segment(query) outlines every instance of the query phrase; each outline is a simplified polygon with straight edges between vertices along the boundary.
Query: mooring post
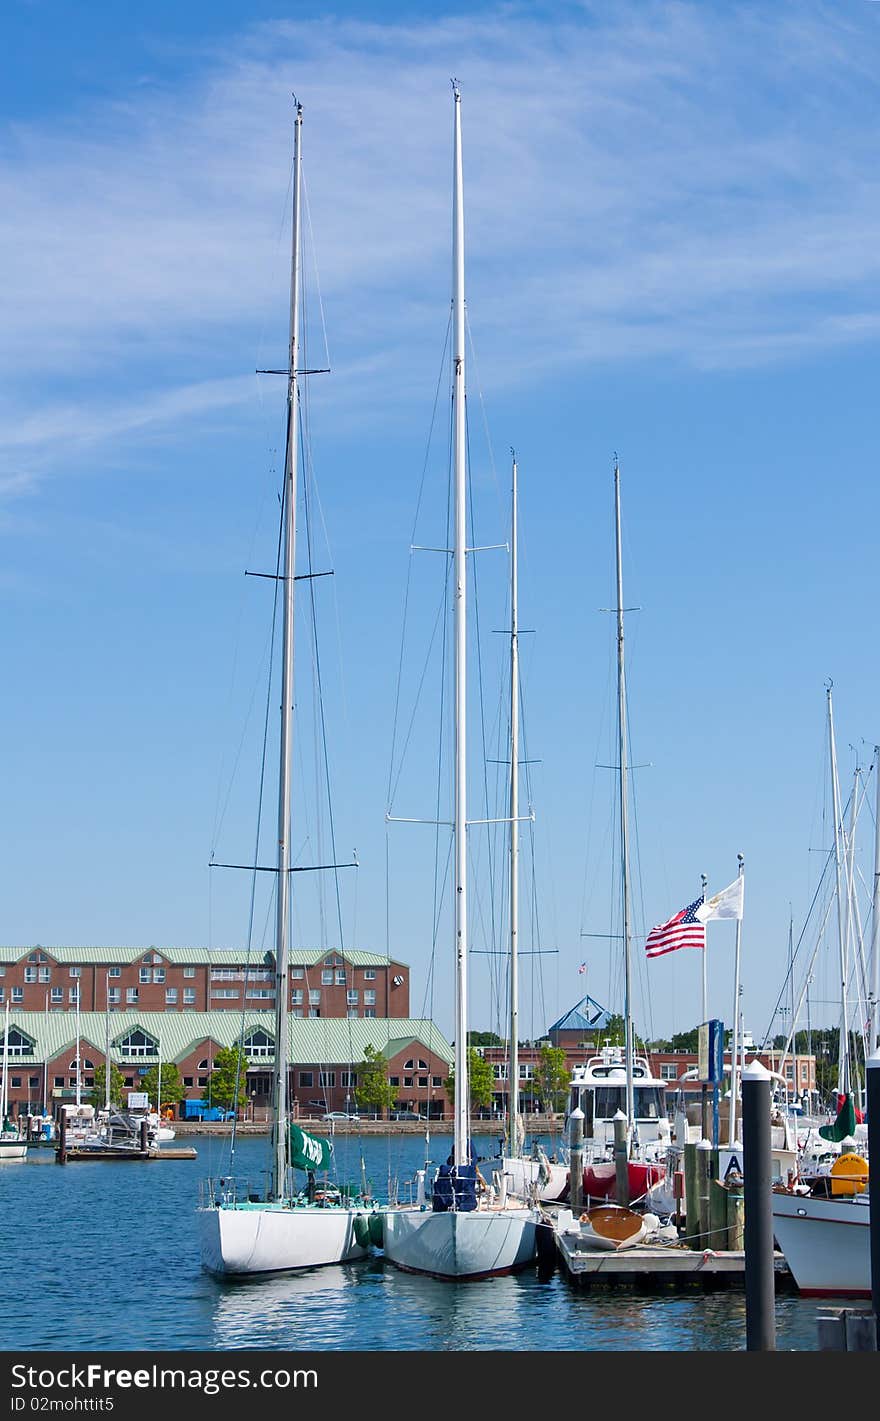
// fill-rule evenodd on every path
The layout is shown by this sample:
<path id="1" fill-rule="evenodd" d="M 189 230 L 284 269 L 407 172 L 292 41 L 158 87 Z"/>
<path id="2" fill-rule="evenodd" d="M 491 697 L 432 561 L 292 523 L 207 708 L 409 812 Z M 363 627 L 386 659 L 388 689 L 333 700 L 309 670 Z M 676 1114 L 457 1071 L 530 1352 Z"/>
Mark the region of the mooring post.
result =
<path id="1" fill-rule="evenodd" d="M 622 1110 L 618 1110 L 613 1118 L 614 1136 L 614 1151 L 616 1186 L 616 1200 L 619 1205 L 628 1206 L 630 1201 L 629 1190 L 628 1165 L 628 1123 L 627 1116 Z"/>
<path id="2" fill-rule="evenodd" d="M 140 1149 L 142 1153 L 147 1154 L 149 1149 L 148 1140 L 148 1120 L 144 1117 L 140 1123 Z"/>
<path id="3" fill-rule="evenodd" d="M 744 1271 L 746 1314 L 746 1351 L 772 1351 L 776 1349 L 774 1244 L 772 1215 L 771 1098 L 769 1072 L 755 1059 L 742 1072 L 743 1162 L 744 1192 Z"/>
<path id="4" fill-rule="evenodd" d="M 711 1200 L 710 1196 L 712 1175 L 711 1166 L 712 1145 L 709 1139 L 703 1138 L 696 1144 L 698 1200 L 698 1238 L 690 1246 L 704 1249 L 711 1246 Z"/>
<path id="5" fill-rule="evenodd" d="M 871 1304 L 875 1319 L 878 1335 L 880 1335 L 880 1051 L 874 1051 L 867 1060 L 866 1082 L 868 1134 L 870 1266 L 871 1270 Z M 875 1148 L 872 1157 L 871 1146 L 872 1119 L 874 1123 Z"/>
<path id="6" fill-rule="evenodd" d="M 569 1116 L 569 1153 L 570 1157 L 569 1174 L 569 1203 L 573 1213 L 578 1214 L 582 1208 L 584 1195 L 583 1178 L 584 1112 L 577 1107 Z"/>
<path id="7" fill-rule="evenodd" d="M 67 1113 L 62 1105 L 58 1119 L 58 1146 L 56 1152 L 56 1162 L 60 1164 L 66 1164 L 67 1160 L 66 1130 L 67 1124 Z"/>
<path id="8" fill-rule="evenodd" d="M 698 1237 L 700 1232 L 699 1211 L 699 1197 L 697 1159 L 697 1144 L 689 1141 L 684 1147 L 685 1232 L 687 1246 L 694 1248 L 698 1246 Z"/>

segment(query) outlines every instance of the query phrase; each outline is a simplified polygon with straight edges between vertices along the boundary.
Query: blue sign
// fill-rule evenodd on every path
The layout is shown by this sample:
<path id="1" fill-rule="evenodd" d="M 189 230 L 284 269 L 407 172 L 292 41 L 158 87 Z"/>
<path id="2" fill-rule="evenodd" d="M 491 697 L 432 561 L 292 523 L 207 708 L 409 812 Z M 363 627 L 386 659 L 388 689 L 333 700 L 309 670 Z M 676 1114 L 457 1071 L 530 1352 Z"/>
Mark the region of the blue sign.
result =
<path id="1" fill-rule="evenodd" d="M 711 1020 L 700 1025 L 698 1029 L 698 1079 L 705 1084 L 719 1084 L 723 1076 L 724 1029 L 723 1022 L 719 1020 Z"/>

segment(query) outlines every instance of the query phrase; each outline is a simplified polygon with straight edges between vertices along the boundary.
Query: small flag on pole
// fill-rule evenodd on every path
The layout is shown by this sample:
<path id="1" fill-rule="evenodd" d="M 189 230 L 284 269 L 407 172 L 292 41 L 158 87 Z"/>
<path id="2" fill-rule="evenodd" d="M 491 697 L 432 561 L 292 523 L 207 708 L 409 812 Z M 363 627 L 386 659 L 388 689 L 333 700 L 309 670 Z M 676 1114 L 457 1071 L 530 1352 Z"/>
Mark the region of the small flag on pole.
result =
<path id="1" fill-rule="evenodd" d="M 696 948 L 705 949 L 705 928 L 696 913 L 704 901 L 702 896 L 671 917 L 668 921 L 653 928 L 646 939 L 646 956 L 652 958 L 682 948 Z"/>
<path id="2" fill-rule="evenodd" d="M 708 898 L 697 910 L 696 915 L 700 922 L 705 923 L 714 919 L 743 919 L 744 876 L 740 875 L 729 886 Z"/>
<path id="3" fill-rule="evenodd" d="M 587 965 L 586 962 L 582 962 L 579 966 L 577 970 L 578 970 L 578 974 L 585 974 Z"/>

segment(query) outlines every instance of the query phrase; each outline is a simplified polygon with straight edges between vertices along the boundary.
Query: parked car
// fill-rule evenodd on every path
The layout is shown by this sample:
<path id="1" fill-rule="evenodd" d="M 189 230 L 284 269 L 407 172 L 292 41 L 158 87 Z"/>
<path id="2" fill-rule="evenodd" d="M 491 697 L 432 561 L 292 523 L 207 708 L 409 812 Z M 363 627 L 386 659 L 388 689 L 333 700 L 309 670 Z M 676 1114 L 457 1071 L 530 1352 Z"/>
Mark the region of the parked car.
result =
<path id="1" fill-rule="evenodd" d="M 423 1121 L 428 1118 L 424 1115 L 409 1111 L 394 1111 L 390 1113 L 389 1119 L 392 1121 Z"/>
<path id="2" fill-rule="evenodd" d="M 327 1112 L 323 1118 L 330 1121 L 348 1121 L 357 1122 L 360 1120 L 360 1116 L 356 1114 L 348 1114 L 344 1112 Z"/>

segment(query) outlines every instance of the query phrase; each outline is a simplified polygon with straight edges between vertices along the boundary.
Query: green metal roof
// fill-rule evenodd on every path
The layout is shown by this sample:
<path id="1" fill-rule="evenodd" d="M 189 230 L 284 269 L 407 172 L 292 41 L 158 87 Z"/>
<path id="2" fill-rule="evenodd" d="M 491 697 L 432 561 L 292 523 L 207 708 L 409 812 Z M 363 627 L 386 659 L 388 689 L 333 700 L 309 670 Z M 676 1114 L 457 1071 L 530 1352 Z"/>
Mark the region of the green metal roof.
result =
<path id="1" fill-rule="evenodd" d="M 9 964 L 24 960 L 33 952 L 42 951 L 59 964 L 134 964 L 148 952 L 159 952 L 168 962 L 179 965 L 226 965 L 244 963 L 247 952 L 242 948 L 171 947 L 160 944 L 148 944 L 140 947 L 100 946 L 51 946 L 37 943 L 27 946 L 0 946 L 0 964 Z M 340 949 L 295 947 L 290 950 L 290 966 L 313 966 L 329 955 L 338 955 L 353 966 L 380 966 L 399 963 L 399 959 L 361 949 L 345 950 Z M 250 960 L 253 965 L 262 964 L 267 958 L 274 961 L 274 955 L 252 951 Z"/>
<path id="2" fill-rule="evenodd" d="M 368 1045 L 390 1057 L 416 1041 L 451 1064 L 454 1050 L 430 1020 L 409 1018 L 343 1019 L 339 1018 L 289 1018 L 289 1059 L 292 1064 L 360 1062 Z M 137 1027 L 158 1040 L 163 1061 L 181 1061 L 208 1038 L 222 1046 L 231 1046 L 255 1027 L 274 1036 L 274 1015 L 263 1011 L 242 1012 L 229 1010 L 213 1011 L 154 1012 L 133 1010 L 109 1014 L 112 1060 L 144 1064 L 144 1058 L 125 1055 L 113 1044 Z M 34 1058 L 15 1056 L 12 1064 L 26 1067 L 29 1060 L 43 1061 L 69 1049 L 76 1054 L 76 1013 L 71 1011 L 45 1012 L 10 1010 L 10 1028 L 16 1026 L 35 1042 Z M 103 1056 L 108 1018 L 104 1012 L 81 1012 L 79 1018 L 81 1049 L 85 1054 L 88 1045 Z M 249 1056 L 251 1063 L 268 1065 L 272 1058 Z"/>

